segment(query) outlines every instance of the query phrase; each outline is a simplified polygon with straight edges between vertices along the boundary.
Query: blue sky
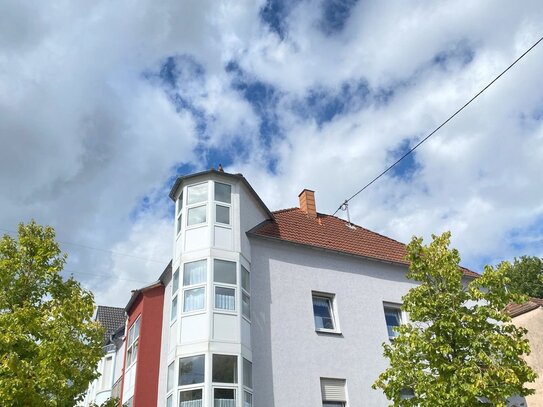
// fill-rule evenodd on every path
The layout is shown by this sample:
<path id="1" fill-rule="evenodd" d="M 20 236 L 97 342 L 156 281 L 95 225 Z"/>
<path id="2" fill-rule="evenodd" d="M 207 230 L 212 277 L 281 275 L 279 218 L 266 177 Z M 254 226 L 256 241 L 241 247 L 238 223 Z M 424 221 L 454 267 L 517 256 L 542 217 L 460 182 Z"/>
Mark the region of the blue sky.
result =
<path id="1" fill-rule="evenodd" d="M 513 3 L 446 1 L 387 2 L 342 0 L 252 1 L 174 1 L 129 3 L 100 0 L 87 5 L 66 3 L 35 5 L 14 2 L 5 6 L 0 20 L 0 185 L 7 193 L 0 195 L 0 229 L 15 230 L 17 223 L 32 218 L 55 227 L 60 240 L 105 250 L 96 250 L 65 244 L 71 272 L 96 294 L 98 303 L 124 305 L 130 288 L 153 281 L 170 259 L 173 229 L 173 205 L 167 196 L 176 176 L 223 165 L 228 172 L 242 172 L 272 210 L 297 205 L 297 194 L 304 188 L 315 189 L 318 211 L 332 214 L 337 206 L 413 146 L 501 71 L 543 33 L 543 12 L 537 0 Z M 350 203 L 352 221 L 401 241 L 449 230 L 466 266 L 480 271 L 484 265 L 525 254 L 543 256 L 543 191 L 539 175 L 543 154 L 543 90 L 538 85 L 543 67 L 543 48 L 538 48 L 491 89 L 387 175 Z"/>

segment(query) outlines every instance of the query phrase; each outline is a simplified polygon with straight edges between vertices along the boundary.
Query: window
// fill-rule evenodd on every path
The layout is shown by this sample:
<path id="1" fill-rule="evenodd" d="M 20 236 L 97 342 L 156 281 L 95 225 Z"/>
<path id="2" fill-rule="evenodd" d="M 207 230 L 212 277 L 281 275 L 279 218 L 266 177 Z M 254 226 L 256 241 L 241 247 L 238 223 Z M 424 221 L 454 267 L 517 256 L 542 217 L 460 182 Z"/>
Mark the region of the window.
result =
<path id="1" fill-rule="evenodd" d="M 326 407 L 342 407 L 346 406 L 346 401 L 345 380 L 341 379 L 321 378 L 321 383 L 322 405 Z"/>
<path id="2" fill-rule="evenodd" d="M 250 312 L 250 273 L 245 267 L 241 266 L 241 275 L 242 297 L 242 315 L 249 320 L 251 319 Z"/>
<path id="3" fill-rule="evenodd" d="M 392 342 L 399 334 L 395 329 L 395 327 L 399 327 L 401 324 L 401 311 L 399 306 L 395 306 L 385 305 L 384 307 L 385 319 L 389 338 Z"/>
<path id="4" fill-rule="evenodd" d="M 187 286 L 205 283 L 207 274 L 207 260 L 201 260 L 183 264 L 184 265 L 183 282 L 183 286 Z"/>
<path id="5" fill-rule="evenodd" d="M 251 362 L 244 358 L 243 359 L 243 385 L 251 389 L 252 389 L 252 364 Z"/>
<path id="6" fill-rule="evenodd" d="M 178 300 L 178 296 L 176 294 L 178 290 L 179 282 L 179 268 L 177 268 L 173 275 L 172 280 L 172 297 L 171 317 L 171 321 L 175 320 L 177 317 Z"/>
<path id="7" fill-rule="evenodd" d="M 199 355 L 197 356 L 181 358 L 179 360 L 179 376 L 178 383 L 180 386 L 201 383 L 203 383 L 205 379 L 205 355 Z"/>
<path id="8" fill-rule="evenodd" d="M 171 391 L 173 389 L 174 381 L 175 367 L 175 363 L 173 362 L 168 366 L 167 375 L 167 392 Z"/>
<path id="9" fill-rule="evenodd" d="M 241 266 L 242 272 L 242 287 L 245 291 L 249 293 L 250 291 L 250 274 L 248 270 L 245 267 Z"/>
<path id="10" fill-rule="evenodd" d="M 216 205 L 216 222 L 229 225 L 230 223 L 230 208 L 225 206 L 220 205 Z"/>
<path id="11" fill-rule="evenodd" d="M 400 399 L 403 400 L 410 399 L 414 397 L 414 392 L 412 389 L 408 388 L 405 388 L 400 391 Z"/>
<path id="12" fill-rule="evenodd" d="M 140 320 L 139 316 L 136 321 L 132 325 L 129 329 L 128 333 L 127 348 L 127 353 L 126 366 L 129 366 L 137 360 L 138 338 L 139 338 Z"/>
<path id="13" fill-rule="evenodd" d="M 206 204 L 201 206 L 194 207 L 188 209 L 187 222 L 187 226 L 198 225 L 196 224 L 206 223 L 207 219 L 207 208 Z"/>
<path id="14" fill-rule="evenodd" d="M 101 385 L 100 388 L 102 390 L 107 390 L 111 389 L 112 373 L 113 362 L 113 358 L 114 357 L 110 356 L 105 358 L 102 371 L 102 375 L 100 378 Z"/>
<path id="15" fill-rule="evenodd" d="M 184 291 L 184 297 L 183 312 L 188 312 L 192 311 L 203 310 L 205 306 L 205 288 L 197 288 L 193 289 L 189 289 Z"/>
<path id="16" fill-rule="evenodd" d="M 237 356 L 233 355 L 227 355 L 213 354 L 212 373 L 212 378 L 213 382 L 226 383 L 237 383 Z"/>
<path id="17" fill-rule="evenodd" d="M 179 297 L 175 296 L 172 301 L 171 316 L 171 321 L 173 321 L 177 318 L 177 314 L 178 298 Z"/>
<path id="18" fill-rule="evenodd" d="M 215 287 L 215 308 L 225 310 L 235 311 L 235 289 L 222 287 Z"/>
<path id="19" fill-rule="evenodd" d="M 203 406 L 202 401 L 202 389 L 197 389 L 193 390 L 183 391 L 179 393 L 179 407 L 199 407 Z"/>
<path id="20" fill-rule="evenodd" d="M 249 320 L 250 320 L 250 297 L 244 291 L 242 294 L 242 315 Z"/>
<path id="21" fill-rule="evenodd" d="M 171 394 L 167 399 L 166 403 L 166 407 L 173 407 L 173 402 Z"/>
<path id="22" fill-rule="evenodd" d="M 172 280 L 172 295 L 173 295 L 177 292 L 179 284 L 179 268 L 177 268 L 173 275 Z"/>
<path id="23" fill-rule="evenodd" d="M 231 186 L 227 184 L 216 182 L 215 185 L 215 201 L 226 203 L 231 203 Z"/>
<path id="24" fill-rule="evenodd" d="M 184 264 L 183 273 L 183 287 L 191 287 L 184 289 L 183 313 L 184 312 L 196 311 L 205 309 L 205 285 L 207 277 L 207 260 L 202 260 L 186 263 Z"/>
<path id="25" fill-rule="evenodd" d="M 236 403 L 235 394 L 235 389 L 230 389 L 214 388 L 214 407 L 235 407 Z"/>
<path id="26" fill-rule="evenodd" d="M 219 283 L 232 284 L 236 284 L 237 279 L 236 278 L 236 263 L 234 262 L 215 259 L 214 262 L 214 281 Z"/>
<path id="27" fill-rule="evenodd" d="M 183 196 L 182 191 L 177 202 L 177 232 L 178 234 L 181 230 L 182 222 L 182 216 L 183 200 Z"/>
<path id="28" fill-rule="evenodd" d="M 312 298 L 314 315 L 315 329 L 318 331 L 327 331 L 332 332 L 336 331 L 336 326 L 335 322 L 333 305 L 334 299 L 333 295 L 327 294 L 313 294 Z"/>
<path id="29" fill-rule="evenodd" d="M 244 393 L 244 400 L 243 407 L 252 407 L 252 394 L 246 391 Z"/>
<path id="30" fill-rule="evenodd" d="M 207 183 L 201 183 L 203 184 L 194 185 L 187 187 L 187 205 L 190 205 L 198 203 L 207 201 L 208 198 L 207 193 L 208 187 Z"/>

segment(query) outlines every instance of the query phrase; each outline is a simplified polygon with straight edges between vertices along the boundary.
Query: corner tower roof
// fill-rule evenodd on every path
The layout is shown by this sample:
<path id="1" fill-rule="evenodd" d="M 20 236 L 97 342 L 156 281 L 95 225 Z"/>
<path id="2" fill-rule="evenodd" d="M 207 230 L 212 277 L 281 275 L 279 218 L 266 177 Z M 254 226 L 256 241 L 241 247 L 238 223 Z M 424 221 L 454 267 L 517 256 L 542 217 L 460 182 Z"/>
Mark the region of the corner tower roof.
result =
<path id="1" fill-rule="evenodd" d="M 269 210 L 265 204 L 242 174 L 233 174 L 220 171 L 213 169 L 208 170 L 200 172 L 186 175 L 178 177 L 175 182 L 168 196 L 174 201 L 178 190 L 182 185 L 186 181 L 195 178 L 207 175 L 213 175 L 219 178 L 229 179 L 235 181 L 239 181 L 246 187 L 249 192 L 255 199 L 262 208 L 266 212 L 270 219 L 274 219 L 273 213 Z"/>

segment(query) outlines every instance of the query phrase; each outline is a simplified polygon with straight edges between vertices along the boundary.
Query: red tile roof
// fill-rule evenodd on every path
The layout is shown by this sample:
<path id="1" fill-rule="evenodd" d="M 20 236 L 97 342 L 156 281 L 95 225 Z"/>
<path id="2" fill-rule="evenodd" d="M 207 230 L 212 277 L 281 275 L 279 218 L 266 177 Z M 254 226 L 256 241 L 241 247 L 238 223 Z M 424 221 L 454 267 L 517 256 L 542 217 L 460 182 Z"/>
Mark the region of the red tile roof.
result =
<path id="1" fill-rule="evenodd" d="M 508 312 L 511 317 L 515 317 L 533 310 L 543 306 L 543 299 L 535 298 L 530 298 L 529 301 L 522 304 L 510 304 L 506 307 L 506 311 Z"/>
<path id="2" fill-rule="evenodd" d="M 273 212 L 274 220 L 266 221 L 251 230 L 250 234 L 258 236 L 277 239 L 290 242 L 349 254 L 382 261 L 407 265 L 409 263 L 405 260 L 406 252 L 406 245 L 397 241 L 356 225 L 350 228 L 345 220 L 329 215 L 318 213 L 316 219 L 311 218 L 298 208 L 291 208 Z M 477 273 L 463 268 L 464 274 L 470 277 L 479 277 Z"/>

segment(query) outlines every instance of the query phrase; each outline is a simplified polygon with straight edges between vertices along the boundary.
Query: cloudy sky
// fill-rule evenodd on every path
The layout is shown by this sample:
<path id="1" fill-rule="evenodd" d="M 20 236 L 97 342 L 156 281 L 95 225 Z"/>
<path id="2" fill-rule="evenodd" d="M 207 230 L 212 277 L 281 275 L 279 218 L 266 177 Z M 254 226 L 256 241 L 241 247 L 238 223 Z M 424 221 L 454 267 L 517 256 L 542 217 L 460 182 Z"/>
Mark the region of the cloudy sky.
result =
<path id="1" fill-rule="evenodd" d="M 332 214 L 337 206 L 424 137 L 543 35 L 543 8 L 540 1 L 367 1 L 345 0 L 315 1 L 204 1 L 152 0 L 72 2 L 67 0 L 40 2 L 2 1 L 0 19 L 0 233 L 15 231 L 18 223 L 32 218 L 56 228 L 58 239 L 70 257 L 66 270 L 95 293 L 98 304 L 125 306 L 130 290 L 155 280 L 171 257 L 174 208 L 167 196 L 176 176 L 222 164 L 228 172 L 242 172 L 272 210 L 296 206 L 298 193 L 305 187 L 316 190 L 318 211 Z M 358 224 L 405 242 L 413 235 L 426 236 L 450 229 L 465 265 L 479 272 L 483 265 L 525 254 L 543 256 L 543 48 L 541 44 L 493 87 L 395 169 L 350 203 L 351 218 Z"/>

